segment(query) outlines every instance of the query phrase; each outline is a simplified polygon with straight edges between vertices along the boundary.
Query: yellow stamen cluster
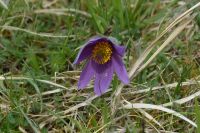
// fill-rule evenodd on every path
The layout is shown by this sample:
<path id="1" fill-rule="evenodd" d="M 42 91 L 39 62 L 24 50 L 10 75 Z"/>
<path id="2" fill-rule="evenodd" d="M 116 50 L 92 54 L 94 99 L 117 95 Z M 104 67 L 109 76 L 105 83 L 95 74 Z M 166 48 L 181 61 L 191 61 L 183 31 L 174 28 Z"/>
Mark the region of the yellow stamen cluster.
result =
<path id="1" fill-rule="evenodd" d="M 95 46 L 92 52 L 92 58 L 96 63 L 100 64 L 104 64 L 108 62 L 111 58 L 112 52 L 112 48 L 110 44 L 111 43 L 105 42 L 98 42 Z"/>

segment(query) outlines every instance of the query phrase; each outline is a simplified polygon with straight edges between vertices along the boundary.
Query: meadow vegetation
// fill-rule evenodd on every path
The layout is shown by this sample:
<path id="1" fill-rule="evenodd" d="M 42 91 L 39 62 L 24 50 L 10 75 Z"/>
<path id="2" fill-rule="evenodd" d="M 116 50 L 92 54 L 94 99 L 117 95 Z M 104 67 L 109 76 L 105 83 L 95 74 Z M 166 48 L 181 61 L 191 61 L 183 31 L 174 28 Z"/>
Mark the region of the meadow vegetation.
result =
<path id="1" fill-rule="evenodd" d="M 49 133 L 86 132 L 84 133 L 114 132 L 141 133 L 146 132 L 155 133 L 180 132 L 187 133 L 200 132 L 200 112 L 200 37 L 200 4 L 199 0 L 11 0 L 8 4 L 4 0 L 0 0 L 0 116 L 0 133 L 30 133 L 34 132 Z M 85 64 L 84 62 L 79 65 L 72 64 L 77 55 L 78 51 L 89 38 L 96 35 L 102 35 L 115 37 L 120 41 L 122 45 L 127 47 L 124 61 L 131 80 L 130 84 L 125 86 L 114 75 L 113 80 L 108 92 L 99 97 L 95 96 L 92 81 L 86 89 L 79 91 L 77 89 L 77 83 L 82 69 Z"/>

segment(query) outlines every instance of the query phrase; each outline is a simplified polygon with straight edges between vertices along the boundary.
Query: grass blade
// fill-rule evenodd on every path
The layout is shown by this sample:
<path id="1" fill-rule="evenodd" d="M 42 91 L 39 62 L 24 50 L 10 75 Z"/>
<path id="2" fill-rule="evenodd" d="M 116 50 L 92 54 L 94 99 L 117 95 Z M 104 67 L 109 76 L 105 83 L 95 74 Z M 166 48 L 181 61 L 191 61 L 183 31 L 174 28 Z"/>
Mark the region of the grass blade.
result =
<path id="1" fill-rule="evenodd" d="M 4 1 L 2 0 L 0 0 L 0 4 L 4 7 L 2 8 L 8 9 L 8 7 Z"/>
<path id="2" fill-rule="evenodd" d="M 163 107 L 159 105 L 148 104 L 142 103 L 133 103 L 133 104 L 127 101 L 126 102 L 127 104 L 122 106 L 123 109 L 150 109 L 159 110 L 165 112 L 166 112 L 173 115 L 178 117 L 189 123 L 195 127 L 197 127 L 197 125 L 192 121 L 186 117 L 179 113 L 173 110 Z"/>
<path id="3" fill-rule="evenodd" d="M 200 109 L 199 104 L 196 98 L 195 101 L 195 111 L 197 124 L 197 133 L 200 133 Z"/>

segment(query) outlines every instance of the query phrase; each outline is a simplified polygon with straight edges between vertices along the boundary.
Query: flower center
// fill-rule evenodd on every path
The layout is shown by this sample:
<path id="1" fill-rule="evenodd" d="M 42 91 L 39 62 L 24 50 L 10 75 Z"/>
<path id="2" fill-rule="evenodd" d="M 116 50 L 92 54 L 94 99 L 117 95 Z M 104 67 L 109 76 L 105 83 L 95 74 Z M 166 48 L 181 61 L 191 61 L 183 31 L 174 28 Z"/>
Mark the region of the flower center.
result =
<path id="1" fill-rule="evenodd" d="M 107 42 L 98 42 L 95 46 L 92 52 L 92 58 L 96 63 L 100 64 L 104 64 L 106 63 L 111 59 L 112 49 L 111 45 Z"/>

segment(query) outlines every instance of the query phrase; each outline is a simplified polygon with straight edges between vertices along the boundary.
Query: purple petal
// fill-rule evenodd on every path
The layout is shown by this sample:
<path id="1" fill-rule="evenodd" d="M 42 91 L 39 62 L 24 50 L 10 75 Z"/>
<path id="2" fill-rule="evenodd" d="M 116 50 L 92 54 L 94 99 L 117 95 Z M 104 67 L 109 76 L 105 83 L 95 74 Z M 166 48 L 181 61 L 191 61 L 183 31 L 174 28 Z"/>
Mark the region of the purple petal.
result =
<path id="1" fill-rule="evenodd" d="M 111 43 L 113 47 L 117 54 L 120 54 L 118 55 L 123 56 L 125 53 L 125 48 L 124 46 L 120 46 L 118 41 L 116 41 L 118 40 L 112 37 L 108 37 L 110 38 L 104 37 L 96 36 L 91 38 L 90 38 L 88 42 L 86 42 L 82 48 L 80 50 L 73 64 L 77 64 L 84 60 L 85 59 L 91 56 L 94 45 L 99 41 L 106 41 Z"/>
<path id="2" fill-rule="evenodd" d="M 124 46 L 114 45 L 113 46 L 118 54 L 122 57 L 123 57 L 125 53 L 125 49 L 126 49 Z"/>
<path id="3" fill-rule="evenodd" d="M 89 38 L 89 41 L 84 44 L 84 45 L 80 50 L 73 64 L 78 64 L 79 63 L 90 56 L 92 52 L 93 46 L 91 46 L 97 43 L 95 42 L 101 38 L 102 37 L 96 36 L 94 38 L 93 36 L 90 40 Z"/>
<path id="4" fill-rule="evenodd" d="M 112 80 L 113 72 L 113 68 L 110 66 L 112 65 L 110 61 L 109 64 L 110 65 L 108 65 L 106 70 L 102 73 L 95 73 L 95 81 L 94 88 L 95 94 L 99 96 L 106 92 L 106 91 L 108 88 Z"/>
<path id="5" fill-rule="evenodd" d="M 116 54 L 113 54 L 112 62 L 113 64 L 114 69 L 118 77 L 124 84 L 128 84 L 129 83 L 129 79 L 126 69 L 120 56 Z"/>
<path id="6" fill-rule="evenodd" d="M 100 74 L 105 72 L 111 65 L 111 61 L 110 61 L 107 63 L 103 64 L 99 64 L 94 61 L 92 61 L 92 66 L 95 72 L 96 73 Z"/>
<path id="7" fill-rule="evenodd" d="M 83 89 L 89 82 L 93 77 L 94 75 L 94 70 L 91 64 L 93 62 L 89 60 L 87 64 L 86 65 L 86 66 L 83 70 L 80 76 L 79 82 L 78 85 L 78 89 Z"/>
<path id="8" fill-rule="evenodd" d="M 113 45 L 113 46 L 117 53 L 118 54 L 123 57 L 125 53 L 125 48 L 126 50 L 125 46 L 120 46 L 118 40 L 112 37 L 107 38 L 110 40 Z"/>

